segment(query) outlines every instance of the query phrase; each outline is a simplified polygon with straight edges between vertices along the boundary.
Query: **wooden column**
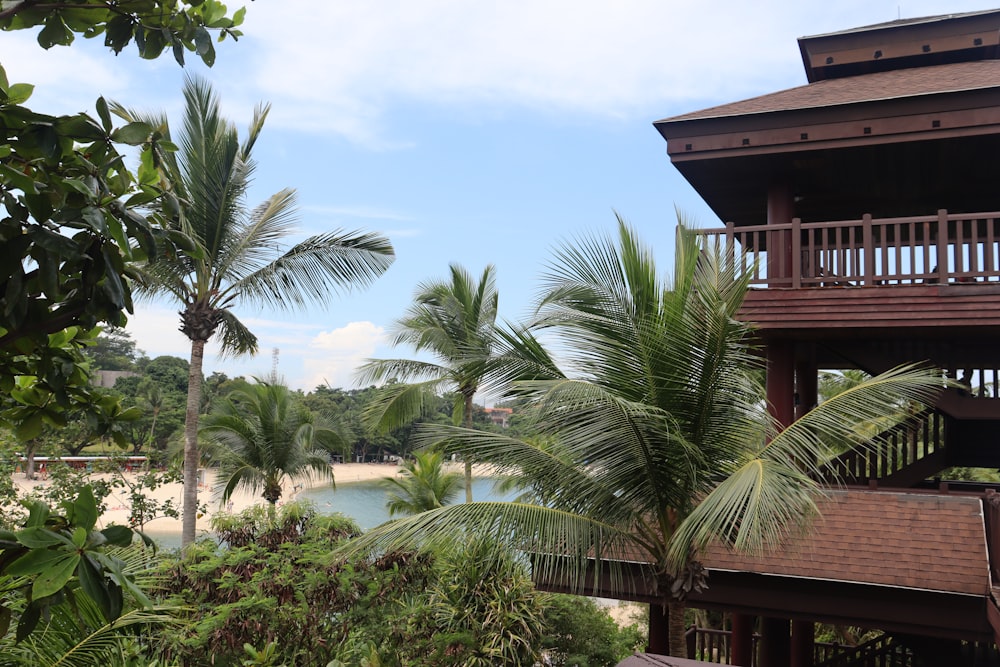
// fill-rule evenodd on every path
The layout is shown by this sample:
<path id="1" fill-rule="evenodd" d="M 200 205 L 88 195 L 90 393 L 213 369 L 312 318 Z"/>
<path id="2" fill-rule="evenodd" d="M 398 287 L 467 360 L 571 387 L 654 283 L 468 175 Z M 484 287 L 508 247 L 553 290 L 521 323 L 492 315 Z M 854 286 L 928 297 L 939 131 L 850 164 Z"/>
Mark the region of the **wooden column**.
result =
<path id="1" fill-rule="evenodd" d="M 815 343 L 799 343 L 795 373 L 796 398 L 795 413 L 795 419 L 799 418 L 816 406 L 818 402 L 818 371 L 815 352 Z"/>
<path id="2" fill-rule="evenodd" d="M 768 264 L 767 276 L 771 279 L 786 278 L 791 278 L 792 254 L 792 236 L 790 231 L 787 230 L 768 234 L 767 260 Z M 769 187 L 767 198 L 767 225 L 790 224 L 794 216 L 794 196 L 787 181 L 782 180 L 774 183 Z"/>
<path id="3" fill-rule="evenodd" d="M 668 610 L 663 604 L 651 603 L 649 606 L 649 628 L 647 653 L 663 655 L 669 655 L 669 633 Z"/>
<path id="4" fill-rule="evenodd" d="M 790 341 L 773 340 L 767 343 L 766 352 L 766 396 L 771 413 L 783 427 L 791 424 L 795 416 L 795 369 L 794 346 Z"/>
<path id="5" fill-rule="evenodd" d="M 753 657 L 753 634 L 755 617 L 751 615 L 734 613 L 731 617 L 731 665 L 741 667 L 750 667 L 754 664 Z"/>
<path id="6" fill-rule="evenodd" d="M 763 616 L 761 620 L 761 633 L 759 663 L 762 667 L 791 667 L 791 651 L 790 620 Z"/>
<path id="7" fill-rule="evenodd" d="M 810 621 L 793 620 L 791 624 L 791 667 L 812 667 L 813 663 L 814 645 L 814 623 Z"/>

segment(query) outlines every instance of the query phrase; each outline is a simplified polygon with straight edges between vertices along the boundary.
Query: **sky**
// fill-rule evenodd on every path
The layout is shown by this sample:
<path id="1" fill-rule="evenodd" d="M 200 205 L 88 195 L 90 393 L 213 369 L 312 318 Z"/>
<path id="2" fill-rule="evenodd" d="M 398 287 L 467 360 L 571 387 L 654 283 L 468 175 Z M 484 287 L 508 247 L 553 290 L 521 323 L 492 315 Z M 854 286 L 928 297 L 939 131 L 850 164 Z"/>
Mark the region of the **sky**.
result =
<path id="1" fill-rule="evenodd" d="M 612 233 L 617 212 L 637 229 L 665 272 L 671 266 L 677 210 L 703 228 L 721 224 L 670 164 L 665 143 L 651 124 L 659 119 L 806 84 L 796 38 L 898 19 L 995 8 L 991 3 L 960 0 L 833 0 L 824 3 L 781 0 L 511 0 L 487 3 L 468 0 L 257 0 L 248 3 L 242 38 L 217 44 L 217 63 L 210 70 L 190 53 L 184 70 L 167 54 L 155 61 L 140 60 L 130 51 L 116 57 L 94 39 L 43 51 L 26 31 L 0 34 L 0 59 L 11 81 L 37 85 L 29 106 L 45 113 L 92 113 L 98 94 L 139 110 L 164 111 L 179 123 L 183 78 L 187 72 L 210 80 L 221 97 L 224 112 L 244 130 L 257 103 L 269 102 L 272 109 L 254 154 L 259 164 L 247 204 L 252 207 L 286 186 L 298 190 L 300 238 L 335 229 L 376 231 L 390 237 L 398 257 L 390 270 L 368 289 L 331 295 L 327 307 L 292 313 L 235 308 L 236 315 L 259 337 L 260 354 L 252 358 L 222 358 L 210 342 L 204 371 L 251 377 L 270 373 L 277 349 L 278 371 L 293 388 L 354 387 L 354 369 L 367 358 L 411 358 L 412 350 L 390 348 L 387 331 L 408 309 L 420 281 L 446 278 L 449 263 L 459 263 L 478 276 L 488 263 L 497 267 L 501 319 L 518 322 L 530 315 L 542 273 L 556 248 L 584 235 Z M 139 303 L 126 328 L 145 354 L 189 357 L 190 343 L 179 331 L 177 307 L 167 303 Z"/>

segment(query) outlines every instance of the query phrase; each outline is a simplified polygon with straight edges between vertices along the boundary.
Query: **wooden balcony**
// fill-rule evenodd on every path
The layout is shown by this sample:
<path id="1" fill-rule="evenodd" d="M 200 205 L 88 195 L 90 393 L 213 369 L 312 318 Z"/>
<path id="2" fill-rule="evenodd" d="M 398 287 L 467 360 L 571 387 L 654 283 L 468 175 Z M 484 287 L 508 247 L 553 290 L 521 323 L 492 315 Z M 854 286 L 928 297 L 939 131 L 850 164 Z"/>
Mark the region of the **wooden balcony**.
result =
<path id="1" fill-rule="evenodd" d="M 911 328 L 925 331 L 943 328 L 972 327 L 993 335 L 1000 330 L 1000 213 L 950 214 L 942 209 L 932 216 L 876 219 L 867 214 L 858 220 L 806 223 L 796 219 L 789 223 L 699 230 L 709 248 L 718 248 L 751 275 L 751 289 L 741 315 L 764 332 L 782 330 L 821 335 L 835 331 Z"/>

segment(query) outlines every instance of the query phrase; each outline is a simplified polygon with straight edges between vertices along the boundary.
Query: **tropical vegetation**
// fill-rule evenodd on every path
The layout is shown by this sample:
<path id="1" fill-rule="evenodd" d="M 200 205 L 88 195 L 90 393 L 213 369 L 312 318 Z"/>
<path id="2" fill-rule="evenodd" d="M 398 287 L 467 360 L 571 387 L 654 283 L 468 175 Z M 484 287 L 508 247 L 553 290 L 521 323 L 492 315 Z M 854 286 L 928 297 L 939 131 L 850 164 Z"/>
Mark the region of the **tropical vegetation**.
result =
<path id="1" fill-rule="evenodd" d="M 417 352 L 427 351 L 435 358 L 435 362 L 408 359 L 368 360 L 358 371 L 358 381 L 364 383 L 387 383 L 378 401 L 369 406 L 368 421 L 376 429 L 384 430 L 408 424 L 421 414 L 429 394 L 455 391 L 454 422 L 472 428 L 474 410 L 473 399 L 484 377 L 484 366 L 492 356 L 496 337 L 496 320 L 499 300 L 494 267 L 489 264 L 478 279 L 458 264 L 451 264 L 448 279 L 427 281 L 418 286 L 414 302 L 406 314 L 396 322 L 391 334 L 393 346 L 408 344 Z M 472 502 L 472 460 L 465 459 L 466 502 Z"/>
<path id="2" fill-rule="evenodd" d="M 530 554 L 537 579 L 559 587 L 627 595 L 642 583 L 626 577 L 618 566 L 620 557 L 649 563 L 649 585 L 661 602 L 650 606 L 650 651 L 683 655 L 684 595 L 707 584 L 697 554 L 714 540 L 751 553 L 774 543 L 815 514 L 818 486 L 811 475 L 835 445 L 864 446 L 856 425 L 895 414 L 903 402 L 929 401 L 940 386 L 940 374 L 908 367 L 873 378 L 829 399 L 783 431 L 767 413 L 750 327 L 735 318 L 747 288 L 747 277 L 723 257 L 700 246 L 691 232 L 679 235 L 672 283 L 665 280 L 648 249 L 621 218 L 615 235 L 590 237 L 560 248 L 547 270 L 535 320 L 528 327 L 504 334 L 493 374 L 513 378 L 512 391 L 534 408 L 537 438 L 526 439 L 454 426 L 425 425 L 421 439 L 519 475 L 537 502 L 489 503 L 449 506 L 390 522 L 351 543 L 350 548 L 392 549 L 420 544 L 440 547 L 467 534 L 488 534 Z M 559 365 L 538 341 L 538 331 L 558 350 Z M 587 572 L 608 571 L 587 587 Z"/>
<path id="3" fill-rule="evenodd" d="M 461 487 L 462 479 L 461 474 L 445 471 L 443 463 L 443 453 L 436 451 L 414 452 L 412 460 L 404 460 L 400 466 L 402 478 L 388 478 L 381 482 L 388 495 L 387 507 L 391 516 L 398 514 L 414 514 L 438 508 L 451 503 L 457 495 Z"/>
<path id="4" fill-rule="evenodd" d="M 228 501 L 236 490 L 242 488 L 254 493 L 260 492 L 272 510 L 282 495 L 282 484 L 285 480 L 300 477 L 316 477 L 334 482 L 330 456 L 333 452 L 342 452 L 347 443 L 342 434 L 300 404 L 286 386 L 272 381 L 259 381 L 233 391 L 204 421 L 200 433 L 210 442 L 219 445 L 218 460 L 222 502 Z"/>
<path id="5" fill-rule="evenodd" d="M 250 210 L 245 199 L 256 165 L 251 154 L 269 112 L 269 105 L 257 106 L 246 137 L 241 142 L 236 126 L 221 116 L 218 98 L 206 82 L 189 76 L 184 86 L 185 110 L 181 133 L 173 134 L 165 116 L 142 115 L 116 104 L 113 110 L 125 119 L 155 127 L 167 143 L 176 139 L 177 144 L 161 144 L 153 157 L 161 175 L 160 186 L 165 192 L 161 207 L 166 227 L 187 240 L 187 245 L 142 266 L 140 287 L 146 296 L 168 296 L 181 306 L 181 331 L 192 341 L 185 422 L 183 529 L 183 545 L 194 541 L 197 503 L 198 423 L 205 344 L 218 332 L 222 353 L 239 355 L 256 353 L 257 338 L 237 317 L 232 309 L 237 304 L 286 310 L 311 305 L 326 306 L 331 292 L 365 286 L 384 272 L 394 259 L 393 248 L 386 238 L 373 233 L 333 231 L 304 239 L 282 252 L 279 248 L 294 233 L 295 191 L 285 188 Z"/>

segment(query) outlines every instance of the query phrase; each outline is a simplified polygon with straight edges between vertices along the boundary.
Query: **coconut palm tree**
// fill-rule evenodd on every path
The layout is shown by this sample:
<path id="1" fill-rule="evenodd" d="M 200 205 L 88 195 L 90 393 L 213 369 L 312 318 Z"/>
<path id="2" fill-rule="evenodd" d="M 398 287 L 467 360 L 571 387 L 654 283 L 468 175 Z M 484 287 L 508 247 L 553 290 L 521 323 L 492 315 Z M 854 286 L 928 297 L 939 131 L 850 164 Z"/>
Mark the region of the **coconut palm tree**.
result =
<path id="1" fill-rule="evenodd" d="M 268 502 L 271 513 L 282 494 L 282 481 L 299 476 L 314 476 L 334 482 L 329 453 L 342 451 L 348 444 L 342 434 L 295 401 L 293 395 L 286 386 L 276 383 L 260 381 L 232 392 L 214 412 L 205 417 L 200 433 L 213 444 L 219 446 L 221 501 L 226 502 L 237 489 L 243 488 L 260 495 Z"/>
<path id="2" fill-rule="evenodd" d="M 427 451 L 414 453 L 414 460 L 403 462 L 403 479 L 390 478 L 383 480 L 382 484 L 389 497 L 387 507 L 391 516 L 398 514 L 414 514 L 441 507 L 451 502 L 460 490 L 462 483 L 462 475 L 444 470 L 442 452 Z"/>
<path id="3" fill-rule="evenodd" d="M 115 112 L 130 121 L 145 121 L 161 139 L 156 155 L 165 193 L 161 203 L 176 248 L 141 268 L 140 294 L 171 297 L 181 307 L 181 331 L 191 340 L 191 348 L 185 429 L 182 546 L 194 540 L 197 505 L 197 439 L 204 347 L 217 333 L 223 354 L 256 354 L 257 337 L 237 318 L 233 308 L 239 305 L 283 309 L 300 308 L 308 304 L 327 305 L 331 292 L 367 285 L 386 270 L 395 257 L 388 239 L 372 233 L 335 231 L 311 237 L 284 250 L 283 243 L 294 232 L 295 192 L 285 188 L 249 211 L 245 198 L 256 166 L 251 154 L 270 108 L 265 104 L 256 109 L 246 138 L 241 143 L 236 126 L 220 116 L 219 101 L 207 82 L 189 76 L 184 85 L 185 110 L 183 126 L 172 152 L 171 133 L 165 116 L 145 116 L 115 105 Z"/>
<path id="4" fill-rule="evenodd" d="M 366 420 L 377 429 L 390 430 L 407 424 L 419 416 L 429 392 L 454 391 L 457 397 L 453 412 L 454 421 L 472 427 L 474 394 L 479 390 L 495 342 L 498 301 L 494 266 L 487 265 L 478 281 L 462 266 L 450 264 L 450 280 L 425 282 L 418 286 L 415 302 L 404 317 L 397 321 L 392 333 L 392 345 L 410 344 L 417 352 L 428 351 L 437 362 L 404 359 L 369 360 L 358 370 L 358 381 L 363 384 L 399 381 L 385 387 L 366 412 Z M 466 502 L 472 502 L 472 460 L 467 458 L 465 462 Z"/>
<path id="5" fill-rule="evenodd" d="M 505 435 L 439 425 L 421 426 L 422 445 L 443 444 L 522 477 L 525 487 L 536 490 L 536 502 L 483 503 L 449 506 L 389 523 L 366 533 L 350 549 L 381 548 L 419 543 L 439 548 L 467 534 L 491 534 L 531 554 L 535 576 L 579 592 L 611 590 L 627 596 L 631 588 L 620 561 L 644 561 L 661 602 L 651 606 L 651 651 L 682 653 L 684 594 L 706 584 L 697 555 L 712 539 L 754 553 L 775 542 L 816 512 L 817 485 L 810 476 L 835 441 L 862 446 L 855 425 L 897 414 L 901 402 L 930 400 L 940 385 L 940 374 L 911 368 L 886 373 L 831 398 L 782 431 L 768 415 L 750 328 L 736 318 L 749 280 L 720 254 L 700 246 L 692 233 L 679 234 L 672 283 L 660 276 L 651 250 L 640 243 L 634 231 L 619 217 L 617 236 L 586 238 L 559 251 L 547 272 L 535 323 L 508 336 L 496 358 L 522 358 L 511 377 L 534 375 L 536 379 L 515 381 L 513 388 L 533 405 L 537 438 L 523 440 Z M 536 332 L 542 330 L 558 351 L 558 366 L 540 351 Z"/>

